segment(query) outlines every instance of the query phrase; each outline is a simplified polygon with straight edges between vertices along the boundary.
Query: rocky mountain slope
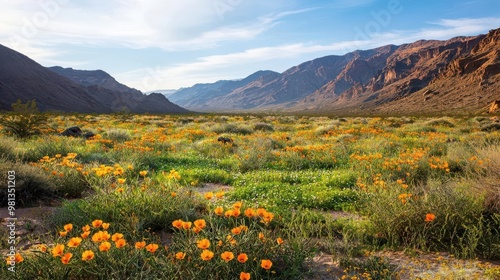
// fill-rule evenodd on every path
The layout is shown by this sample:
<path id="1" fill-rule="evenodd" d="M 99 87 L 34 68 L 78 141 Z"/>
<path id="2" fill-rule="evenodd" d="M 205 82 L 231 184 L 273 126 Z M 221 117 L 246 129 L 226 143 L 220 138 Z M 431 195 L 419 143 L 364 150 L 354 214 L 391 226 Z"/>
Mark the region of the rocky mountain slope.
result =
<path id="1" fill-rule="evenodd" d="M 122 84 L 117 81 L 110 75 L 104 71 L 100 70 L 78 70 L 71 68 L 65 68 L 58 66 L 48 67 L 48 69 L 62 76 L 66 77 L 79 84 L 85 86 L 96 86 L 115 91 L 131 93 L 136 96 L 142 95 L 142 92 L 136 89 L 130 88 Z"/>
<path id="2" fill-rule="evenodd" d="M 218 107 L 227 108 L 226 105 L 220 107 L 218 104 L 217 98 L 225 96 L 240 88 L 258 87 L 278 77 L 281 74 L 271 71 L 259 71 L 241 80 L 221 80 L 214 83 L 204 84 L 197 84 L 191 87 L 180 89 L 170 96 L 169 99 L 182 106 L 191 108 L 191 110 L 198 110 L 203 111 L 208 104 L 214 104 L 209 108 L 213 109 Z"/>
<path id="3" fill-rule="evenodd" d="M 40 109 L 46 111 L 82 112 L 91 113 L 109 113 L 123 110 L 138 113 L 148 112 L 153 113 L 184 113 L 189 111 L 172 103 L 161 94 L 144 95 L 140 92 L 128 88 L 120 84 L 105 72 L 100 72 L 100 79 L 89 79 L 83 78 L 82 72 L 71 70 L 81 78 L 70 79 L 54 72 L 40 65 L 26 56 L 4 46 L 0 44 L 0 97 L 0 110 L 10 110 L 12 105 L 18 98 L 25 102 L 35 99 Z M 87 73 L 96 73 L 92 70 Z"/>
<path id="4" fill-rule="evenodd" d="M 176 93 L 179 104 L 191 109 L 200 108 L 206 111 L 227 111 L 244 110 L 331 113 L 348 114 L 384 114 L 478 112 L 488 107 L 494 99 L 499 99 L 498 90 L 500 86 L 499 63 L 500 29 L 490 31 L 487 35 L 454 38 L 445 41 L 423 40 L 398 46 L 389 45 L 370 50 L 352 52 L 342 56 L 328 56 L 300 64 L 280 74 L 274 73 L 266 79 L 260 78 L 232 90 L 213 95 L 211 87 L 220 87 L 219 83 L 199 85 Z M 183 100 L 182 96 L 186 92 L 192 93 Z"/>

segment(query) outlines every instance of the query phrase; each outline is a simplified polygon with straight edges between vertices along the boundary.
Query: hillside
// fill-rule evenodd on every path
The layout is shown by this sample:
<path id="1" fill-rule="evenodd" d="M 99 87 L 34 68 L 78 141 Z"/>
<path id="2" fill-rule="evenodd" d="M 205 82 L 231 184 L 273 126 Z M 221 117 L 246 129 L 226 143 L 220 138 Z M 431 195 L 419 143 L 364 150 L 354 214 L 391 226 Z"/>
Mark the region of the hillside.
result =
<path id="1" fill-rule="evenodd" d="M 71 68 L 65 68 L 58 66 L 48 67 L 48 69 L 62 76 L 66 77 L 79 84 L 85 86 L 96 86 L 104 88 L 115 91 L 132 93 L 134 95 L 139 96 L 143 94 L 140 91 L 129 87 L 116 81 L 111 75 L 102 70 L 78 70 Z"/>
<path id="2" fill-rule="evenodd" d="M 172 103 L 162 95 L 144 95 L 140 92 L 129 88 L 116 82 L 110 75 L 102 71 L 77 71 L 70 69 L 74 73 L 79 74 L 79 78 L 70 79 L 54 72 L 40 65 L 26 56 L 4 46 L 0 44 L 0 93 L 0 110 L 9 110 L 12 104 L 18 99 L 26 101 L 35 99 L 40 109 L 44 111 L 52 111 L 98 113 L 110 113 L 124 110 L 139 113 L 184 113 L 189 111 Z M 93 74 L 100 73 L 101 79 L 91 79 L 83 78 L 83 73 Z"/>
<path id="3" fill-rule="evenodd" d="M 340 56 L 333 55 L 320 58 L 295 66 L 280 74 L 274 73 L 263 76 L 251 75 L 257 79 L 244 79 L 237 84 L 224 90 L 218 90 L 229 81 L 221 81 L 211 84 L 196 85 L 176 92 L 174 100 L 186 108 L 207 111 L 273 111 L 351 114 L 386 114 L 463 112 L 482 112 L 493 100 L 498 99 L 499 79 L 499 64 L 500 28 L 485 35 L 453 38 L 445 41 L 423 40 L 398 46 L 389 45 L 370 50 L 356 51 Z M 241 86 L 242 81 L 249 82 Z"/>

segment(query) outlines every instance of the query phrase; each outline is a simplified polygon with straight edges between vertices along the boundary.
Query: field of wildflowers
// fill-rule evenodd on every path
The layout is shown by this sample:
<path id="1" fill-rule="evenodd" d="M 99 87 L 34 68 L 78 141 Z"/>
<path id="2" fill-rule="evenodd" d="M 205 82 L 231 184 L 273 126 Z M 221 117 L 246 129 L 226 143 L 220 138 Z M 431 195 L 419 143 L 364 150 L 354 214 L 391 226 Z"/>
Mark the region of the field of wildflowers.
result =
<path id="1" fill-rule="evenodd" d="M 3 182 L 8 170 L 17 172 L 16 200 L 19 206 L 57 205 L 57 211 L 46 219 L 48 234 L 29 237 L 31 246 L 19 251 L 15 258 L 17 279 L 308 279 L 312 274 L 307 265 L 318 252 L 328 252 L 344 269 L 343 279 L 405 279 L 407 267 L 396 267 L 375 253 L 384 250 L 404 251 L 408 255 L 433 252 L 446 252 L 460 259 L 500 260 L 500 132 L 482 129 L 495 120 L 482 117 L 460 118 L 345 118 L 312 116 L 218 115 L 168 116 L 119 114 L 115 115 L 65 115 L 49 116 L 37 135 L 22 140 L 4 131 L 0 137 L 0 170 Z M 57 135 L 71 125 L 96 134 L 91 138 L 69 138 Z M 485 265 L 474 271 L 474 277 L 493 279 L 500 276 L 498 267 Z M 0 279 L 9 277 L 9 259 L 0 265 Z M 2 208 L 6 204 L 6 186 L 0 186 Z M 217 141 L 220 136 L 231 138 L 232 142 Z M 1 229 L 2 249 L 7 236 Z"/>

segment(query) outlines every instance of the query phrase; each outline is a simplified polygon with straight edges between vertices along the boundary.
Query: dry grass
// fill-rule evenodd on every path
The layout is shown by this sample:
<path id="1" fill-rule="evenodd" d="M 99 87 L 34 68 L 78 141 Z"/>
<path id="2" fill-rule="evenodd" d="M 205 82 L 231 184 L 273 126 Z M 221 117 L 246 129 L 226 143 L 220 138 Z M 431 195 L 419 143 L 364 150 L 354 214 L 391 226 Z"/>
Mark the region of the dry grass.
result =
<path id="1" fill-rule="evenodd" d="M 483 176 L 479 177 L 475 185 L 475 189 L 479 192 L 485 194 L 485 205 L 488 210 L 493 213 L 500 213 L 500 147 L 497 145 L 492 145 L 477 150 L 477 153 L 484 162 L 485 166 L 483 170 L 484 173 Z"/>

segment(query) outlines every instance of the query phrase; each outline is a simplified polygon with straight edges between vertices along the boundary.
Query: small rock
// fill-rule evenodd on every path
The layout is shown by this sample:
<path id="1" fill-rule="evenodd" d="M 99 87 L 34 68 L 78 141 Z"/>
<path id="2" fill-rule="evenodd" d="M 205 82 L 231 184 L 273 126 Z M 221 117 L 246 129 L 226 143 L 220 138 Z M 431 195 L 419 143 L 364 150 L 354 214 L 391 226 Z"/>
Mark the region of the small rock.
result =
<path id="1" fill-rule="evenodd" d="M 95 136 L 95 134 L 91 132 L 85 132 L 87 133 L 83 134 L 83 136 L 85 139 L 89 139 Z"/>
<path id="2" fill-rule="evenodd" d="M 233 140 L 231 138 L 227 137 L 222 137 L 222 136 L 218 138 L 217 141 L 222 142 L 224 144 L 229 143 L 233 143 Z"/>
<path id="3" fill-rule="evenodd" d="M 61 136 L 74 137 L 81 137 L 82 135 L 82 131 L 79 127 L 75 126 L 73 127 L 68 128 L 60 134 Z"/>

